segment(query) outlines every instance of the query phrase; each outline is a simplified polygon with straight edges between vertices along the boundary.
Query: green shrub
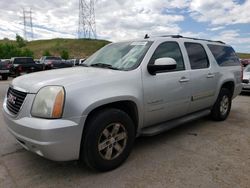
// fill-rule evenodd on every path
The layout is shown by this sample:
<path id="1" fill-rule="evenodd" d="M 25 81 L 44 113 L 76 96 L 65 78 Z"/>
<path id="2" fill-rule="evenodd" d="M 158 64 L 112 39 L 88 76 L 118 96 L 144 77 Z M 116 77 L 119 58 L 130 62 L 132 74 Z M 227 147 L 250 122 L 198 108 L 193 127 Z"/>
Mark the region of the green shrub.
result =
<path id="1" fill-rule="evenodd" d="M 49 50 L 45 50 L 43 53 L 43 56 L 51 56 L 51 54 Z"/>
<path id="2" fill-rule="evenodd" d="M 4 44 L 0 44 L 0 59 L 10 59 L 12 57 L 20 57 L 24 56 L 29 57 L 33 57 L 34 53 L 29 49 L 28 48 L 22 49 L 17 46 L 18 45 L 5 43 Z"/>
<path id="3" fill-rule="evenodd" d="M 62 50 L 60 54 L 62 58 L 66 60 L 69 59 L 69 54 L 67 50 Z"/>

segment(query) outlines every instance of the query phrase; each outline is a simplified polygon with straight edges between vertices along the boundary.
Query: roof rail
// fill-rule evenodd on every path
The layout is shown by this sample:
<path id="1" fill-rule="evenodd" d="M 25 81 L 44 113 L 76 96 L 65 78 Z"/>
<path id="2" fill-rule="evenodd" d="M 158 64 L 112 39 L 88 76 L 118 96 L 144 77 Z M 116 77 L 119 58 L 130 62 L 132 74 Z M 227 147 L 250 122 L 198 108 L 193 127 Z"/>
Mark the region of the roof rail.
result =
<path id="1" fill-rule="evenodd" d="M 183 38 L 183 36 L 179 35 L 164 35 L 160 37 L 166 37 L 179 38 Z"/>
<path id="2" fill-rule="evenodd" d="M 210 42 L 215 42 L 225 44 L 223 41 L 217 41 L 205 39 L 197 38 L 187 37 L 183 37 L 181 36 L 180 38 L 190 39 L 195 40 L 200 40 Z"/>
<path id="3" fill-rule="evenodd" d="M 181 35 L 164 35 L 159 37 L 164 37 L 179 38 L 189 39 L 196 40 L 200 40 L 210 42 L 215 42 L 223 44 L 226 44 L 222 41 L 217 41 L 205 39 L 197 38 L 188 37 L 184 37 Z M 150 38 L 148 34 L 146 34 L 145 37 L 145 39 Z"/>

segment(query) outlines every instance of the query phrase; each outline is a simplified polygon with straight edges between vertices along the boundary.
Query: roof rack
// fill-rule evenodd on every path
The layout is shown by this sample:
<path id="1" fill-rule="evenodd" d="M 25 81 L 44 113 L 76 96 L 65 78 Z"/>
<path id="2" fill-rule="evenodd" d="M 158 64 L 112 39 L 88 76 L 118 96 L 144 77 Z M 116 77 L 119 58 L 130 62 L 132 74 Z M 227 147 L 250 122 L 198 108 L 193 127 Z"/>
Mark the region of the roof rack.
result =
<path id="1" fill-rule="evenodd" d="M 182 38 L 195 40 L 200 40 L 210 42 L 215 42 L 225 44 L 223 41 L 217 41 L 205 39 L 198 38 L 186 37 L 181 36 L 181 37 L 178 38 Z"/>
<path id="2" fill-rule="evenodd" d="M 200 40 L 210 42 L 215 42 L 223 44 L 226 44 L 222 41 L 216 41 L 205 39 L 196 38 L 188 37 L 184 37 L 181 35 L 164 35 L 159 37 L 164 37 L 179 38 L 189 39 L 196 40 Z M 146 38 L 144 39 L 150 38 L 148 34 L 146 34 L 144 38 Z"/>

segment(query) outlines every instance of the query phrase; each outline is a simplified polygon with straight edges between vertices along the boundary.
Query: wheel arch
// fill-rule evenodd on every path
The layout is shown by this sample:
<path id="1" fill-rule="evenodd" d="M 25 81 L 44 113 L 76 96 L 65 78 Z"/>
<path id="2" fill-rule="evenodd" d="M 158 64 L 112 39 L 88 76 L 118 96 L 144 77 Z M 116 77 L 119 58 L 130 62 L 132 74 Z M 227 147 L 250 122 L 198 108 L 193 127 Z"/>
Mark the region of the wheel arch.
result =
<path id="1" fill-rule="evenodd" d="M 235 85 L 234 81 L 230 80 L 227 81 L 226 81 L 221 85 L 221 89 L 224 88 L 228 89 L 230 91 L 231 95 L 231 97 L 232 97 L 234 93 Z"/>
<path id="2" fill-rule="evenodd" d="M 90 109 L 90 107 L 86 110 L 88 110 L 87 116 L 82 130 L 82 135 L 79 152 L 79 157 L 80 159 L 83 154 L 81 153 L 83 152 L 82 148 L 84 137 L 84 132 L 85 132 L 87 128 L 87 124 L 95 114 L 105 109 L 112 108 L 114 108 L 122 110 L 128 114 L 131 118 L 134 123 L 136 133 L 139 126 L 140 119 L 139 114 L 139 108 L 137 104 L 134 101 L 130 100 L 118 100 L 120 101 L 115 101 L 98 105 L 98 106 L 93 104 L 95 107 L 92 106 Z"/>
<path id="3" fill-rule="evenodd" d="M 121 100 L 119 101 L 115 101 L 107 103 L 102 104 L 94 107 L 94 108 L 89 109 L 88 112 L 87 117 L 85 121 L 85 124 L 89 121 L 94 114 L 105 109 L 110 108 L 115 108 L 123 111 L 129 115 L 133 122 L 135 126 L 135 130 L 137 131 L 139 123 L 140 118 L 139 115 L 139 111 L 138 106 L 134 101 L 130 100 Z M 84 132 L 84 127 L 83 130 Z"/>

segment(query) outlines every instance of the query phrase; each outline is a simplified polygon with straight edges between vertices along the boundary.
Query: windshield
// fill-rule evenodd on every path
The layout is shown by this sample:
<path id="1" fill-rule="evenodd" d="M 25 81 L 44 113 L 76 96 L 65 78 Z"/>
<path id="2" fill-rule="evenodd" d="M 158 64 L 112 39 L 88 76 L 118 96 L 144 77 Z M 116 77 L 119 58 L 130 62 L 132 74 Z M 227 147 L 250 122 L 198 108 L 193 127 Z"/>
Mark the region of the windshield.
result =
<path id="1" fill-rule="evenodd" d="M 139 41 L 135 42 L 129 42 L 113 43 L 104 47 L 98 51 L 90 57 L 84 62 L 84 65 L 90 66 L 94 66 L 104 68 L 110 68 L 120 70 L 130 70 L 134 69 L 138 67 L 150 46 L 151 46 L 152 42 L 142 41 Z"/>

